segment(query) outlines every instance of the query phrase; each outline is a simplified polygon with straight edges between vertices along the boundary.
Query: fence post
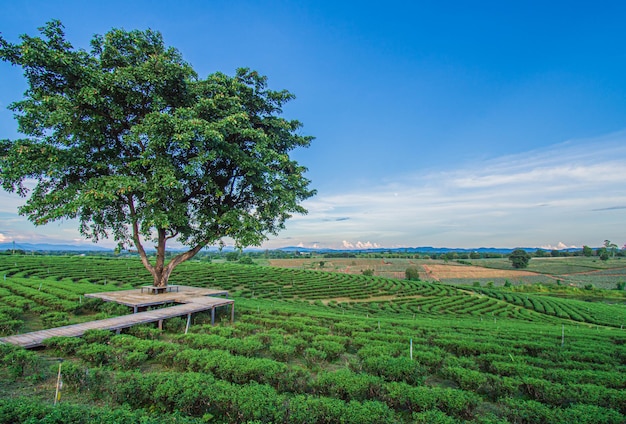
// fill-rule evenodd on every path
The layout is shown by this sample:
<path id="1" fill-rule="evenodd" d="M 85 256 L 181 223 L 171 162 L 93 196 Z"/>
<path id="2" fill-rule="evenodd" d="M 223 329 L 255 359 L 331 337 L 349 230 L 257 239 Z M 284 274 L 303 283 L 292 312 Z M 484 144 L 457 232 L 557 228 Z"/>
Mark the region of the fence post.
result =
<path id="1" fill-rule="evenodd" d="M 61 369 L 63 360 L 61 358 L 59 361 L 58 375 L 57 378 L 55 396 L 53 405 L 57 406 L 56 405 L 57 403 L 60 399 L 62 383 L 61 376 Z"/>

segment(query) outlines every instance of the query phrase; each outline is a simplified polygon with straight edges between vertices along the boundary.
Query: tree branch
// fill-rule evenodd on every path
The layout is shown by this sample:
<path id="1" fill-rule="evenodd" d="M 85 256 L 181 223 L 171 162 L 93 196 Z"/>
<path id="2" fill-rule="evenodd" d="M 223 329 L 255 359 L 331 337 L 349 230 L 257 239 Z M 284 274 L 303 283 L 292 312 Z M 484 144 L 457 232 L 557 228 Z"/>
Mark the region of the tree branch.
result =
<path id="1" fill-rule="evenodd" d="M 136 246 L 142 262 L 144 266 L 154 277 L 155 275 L 155 269 L 150 263 L 147 257 L 146 251 L 141 243 L 139 235 L 139 227 L 136 212 L 132 195 L 128 195 L 128 203 L 131 217 L 133 234 L 132 235 L 135 246 Z"/>

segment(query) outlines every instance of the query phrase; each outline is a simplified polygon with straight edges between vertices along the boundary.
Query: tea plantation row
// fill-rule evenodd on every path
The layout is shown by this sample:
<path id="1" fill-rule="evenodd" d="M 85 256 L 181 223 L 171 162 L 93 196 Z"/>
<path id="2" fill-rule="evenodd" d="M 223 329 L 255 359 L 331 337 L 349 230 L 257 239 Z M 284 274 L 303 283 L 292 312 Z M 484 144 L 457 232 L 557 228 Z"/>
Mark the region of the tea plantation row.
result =
<path id="1" fill-rule="evenodd" d="M 507 299 L 508 292 L 482 290 L 478 292 L 430 283 L 236 265 L 190 263 L 175 275 L 177 283 L 228 288 L 237 300 L 235 325 L 225 320 L 212 328 L 209 317 L 198 313 L 188 334 L 184 334 L 185 321 L 181 318 L 166 320 L 164 332 L 150 326 L 138 326 L 119 334 L 94 330 L 81 338 L 51 338 L 43 351 L 28 351 L 8 345 L 0 346 L 0 422 L 86 422 L 155 422 L 404 423 L 572 423 L 623 423 L 626 419 L 626 331 L 620 328 L 624 307 L 518 294 Z M 126 308 L 83 299 L 83 293 L 126 288 L 150 282 L 133 261 L 96 258 L 25 257 L 0 258 L 0 310 L 11 325 L 2 329 L 6 334 L 39 326 L 47 326 L 129 312 Z M 63 358 L 63 396 L 60 406 L 51 407 L 59 361 L 50 358 Z M 139 276 L 129 280 L 122 276 L 136 271 Z"/>

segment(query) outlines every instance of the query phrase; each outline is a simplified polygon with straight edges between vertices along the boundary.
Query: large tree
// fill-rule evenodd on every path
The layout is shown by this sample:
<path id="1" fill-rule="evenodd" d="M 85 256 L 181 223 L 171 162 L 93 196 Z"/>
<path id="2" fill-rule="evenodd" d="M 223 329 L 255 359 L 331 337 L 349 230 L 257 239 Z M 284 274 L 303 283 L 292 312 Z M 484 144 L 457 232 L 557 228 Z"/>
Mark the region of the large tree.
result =
<path id="1" fill-rule="evenodd" d="M 525 268 L 528 266 L 531 256 L 529 253 L 522 249 L 516 249 L 508 256 L 511 263 L 514 268 Z"/>
<path id="2" fill-rule="evenodd" d="M 611 252 L 611 258 L 614 258 L 616 251 L 617 253 L 617 248 L 618 246 L 614 243 L 613 243 L 609 240 L 605 240 L 604 242 L 604 246 L 607 252 Z"/>
<path id="3" fill-rule="evenodd" d="M 266 78 L 249 69 L 239 69 L 233 77 L 217 72 L 202 80 L 176 49 L 165 46 L 160 32 L 114 30 L 92 39 L 90 51 L 75 48 L 66 40 L 62 24 L 57 20 L 39 29 L 41 36 L 21 35 L 21 43 L 13 44 L 0 37 L 0 59 L 23 68 L 29 86 L 22 99 L 9 106 L 16 116 L 19 130 L 27 138 L 0 141 L 0 181 L 4 189 L 28 198 L 19 211 L 37 225 L 68 218 L 78 218 L 82 235 L 95 241 L 112 236 L 122 249 L 134 245 L 157 286 L 165 286 L 173 269 L 208 245 L 221 244 L 226 237 L 240 246 L 257 245 L 280 230 L 292 213 L 306 213 L 300 202 L 314 194 L 304 173 L 306 169 L 288 156 L 293 149 L 308 146 L 313 137 L 299 135 L 300 122 L 281 118 L 282 106 L 294 96 L 287 91 L 272 91 L 267 88 Z M 190 249 L 166 261 L 166 244 L 175 239 Z M 155 243 L 156 259 L 150 262 L 144 245 L 147 241 Z M 29 180 L 37 182 L 32 190 L 27 190 Z"/>

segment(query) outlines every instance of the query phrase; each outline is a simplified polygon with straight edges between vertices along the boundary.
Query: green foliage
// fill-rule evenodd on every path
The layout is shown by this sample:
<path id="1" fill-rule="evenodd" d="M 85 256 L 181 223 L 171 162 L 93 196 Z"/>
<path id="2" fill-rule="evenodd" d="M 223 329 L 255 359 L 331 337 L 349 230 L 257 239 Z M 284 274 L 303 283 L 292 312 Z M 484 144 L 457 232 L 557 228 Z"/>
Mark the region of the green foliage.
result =
<path id="1" fill-rule="evenodd" d="M 528 266 L 531 256 L 525 250 L 521 249 L 516 249 L 509 255 L 509 259 L 511 263 L 514 268 L 525 268 Z"/>
<path id="2" fill-rule="evenodd" d="M 226 253 L 226 260 L 230 262 L 234 262 L 238 260 L 240 255 L 238 251 L 232 251 Z"/>
<path id="3" fill-rule="evenodd" d="M 237 261 L 241 264 L 250 265 L 254 265 L 255 263 L 251 257 L 249 256 L 243 256 Z"/>
<path id="4" fill-rule="evenodd" d="M 76 405 L 68 403 L 61 403 L 55 406 L 30 398 L 17 397 L 19 398 L 0 399 L 0 424 L 87 424 L 98 423 L 135 424 L 139 423 L 144 424 L 201 424 L 202 420 L 184 416 L 177 412 L 173 413 L 169 412 L 153 415 L 141 409 L 133 411 L 127 408 L 112 408 L 104 406 L 96 406 Z"/>
<path id="5" fill-rule="evenodd" d="M 0 365 L 8 371 L 8 375 L 13 379 L 16 379 L 24 377 L 29 377 L 34 380 L 39 380 L 43 375 L 43 363 L 37 354 L 31 351 L 26 350 L 22 348 L 2 343 L 0 343 Z"/>
<path id="6" fill-rule="evenodd" d="M 376 356 L 363 359 L 362 365 L 364 370 L 373 375 L 379 376 L 388 381 L 403 381 L 412 384 L 420 384 L 425 380 L 426 371 L 418 362 L 414 361 L 407 357 Z"/>
<path id="7" fill-rule="evenodd" d="M 24 322 L 20 319 L 22 315 L 22 309 L 11 306 L 0 306 L 0 335 L 6 335 L 11 334 L 18 330 Z"/>
<path id="8" fill-rule="evenodd" d="M 58 367 L 57 356 L 63 357 L 64 401 L 84 403 L 83 414 L 94 408 L 92 422 L 98 422 L 99 413 L 116 413 L 122 423 L 122 410 L 138 418 L 133 422 L 149 422 L 161 414 L 165 423 L 176 410 L 181 423 L 207 419 L 216 422 L 393 422 L 556 423 L 583 422 L 624 423 L 626 359 L 626 334 L 620 328 L 626 317 L 622 306 L 554 297 L 547 285 L 528 287 L 516 284 L 508 290 L 482 287 L 460 289 L 442 284 L 309 271 L 187 262 L 177 277 L 185 282 L 256 290 L 255 298 L 237 297 L 236 323 L 212 326 L 195 323 L 188 334 L 162 332 L 147 325 L 133 327 L 118 335 L 108 331 L 91 331 L 82 338 L 58 338 L 47 340 L 45 349 L 32 352 L 0 344 L 0 386 L 12 396 L 33 392 L 47 401 Z M 45 293 L 76 305 L 76 295 L 90 289 L 112 289 L 97 283 L 106 271 L 109 282 L 133 272 L 132 262 L 125 259 L 17 257 L 0 262 L 2 272 L 12 273 L 6 286 L 0 284 L 0 308 L 5 300 Z M 54 312 L 43 305 L 28 306 L 29 316 Z M 13 317 L 22 313 L 20 308 L 6 305 Z M 35 402 L 29 406 L 36 415 L 44 403 Z M 31 419 L 57 419 L 46 412 Z M 413 360 L 409 355 L 409 339 L 413 340 Z M 335 298 L 344 297 L 349 300 L 331 303 Z M 69 423 L 74 419 L 71 410 L 66 417 Z M 565 335 L 565 344 L 561 347 L 561 330 Z M 9 420 L 20 422 L 11 411 Z M 101 411 L 92 405 L 108 405 Z M 87 273 L 96 283 L 86 282 Z"/>
<path id="9" fill-rule="evenodd" d="M 413 413 L 412 418 L 414 423 L 425 424 L 456 424 L 457 420 L 445 414 L 445 413 L 435 409 L 436 410 L 430 410 L 425 412 Z"/>
<path id="10" fill-rule="evenodd" d="M 66 40 L 62 24 L 52 20 L 42 28 L 40 37 L 22 36 L 20 44 L 13 44 L 0 37 L 0 59 L 23 69 L 29 87 L 23 99 L 9 105 L 16 115 L 19 131 L 28 138 L 0 141 L 0 180 L 5 190 L 27 196 L 26 179 L 38 182 L 19 212 L 38 226 L 69 217 L 79 219 L 81 235 L 94 240 L 112 236 L 122 249 L 134 244 L 156 285 L 166 285 L 175 266 L 192 257 L 205 246 L 218 243 L 227 236 L 241 246 L 258 245 L 270 234 L 277 234 L 291 214 L 307 212 L 299 203 L 314 194 L 304 174 L 306 169 L 288 156 L 291 150 L 309 145 L 313 137 L 300 135 L 300 122 L 280 117 L 283 105 L 295 97 L 286 90 L 276 91 L 267 89 L 267 78 L 250 69 L 238 69 L 233 77 L 218 72 L 201 79 L 176 49 L 166 46 L 159 32 L 115 29 L 91 39 L 91 51 L 77 50 Z M 167 241 L 174 238 L 190 249 L 165 263 Z M 156 242 L 156 262 L 150 263 L 141 238 Z"/>
<path id="11" fill-rule="evenodd" d="M 82 338 L 68 337 L 52 337 L 44 341 L 44 346 L 55 351 L 60 354 L 67 355 L 74 355 L 78 349 L 84 345 L 86 341 Z"/>
<path id="12" fill-rule="evenodd" d="M 106 330 L 92 329 L 94 330 L 87 330 L 82 337 L 85 342 L 90 343 L 98 343 L 103 344 L 108 343 L 113 336 L 113 332 Z"/>
<path id="13" fill-rule="evenodd" d="M 416 266 L 410 266 L 406 268 L 405 273 L 405 278 L 408 280 L 414 281 L 418 281 L 420 280 L 419 273 L 419 268 Z"/>
<path id="14" fill-rule="evenodd" d="M 365 373 L 355 373 L 348 369 L 343 369 L 333 372 L 323 372 L 318 375 L 316 380 L 312 384 L 313 392 L 328 396 L 341 399 L 346 401 L 355 400 L 362 401 L 370 399 L 376 399 L 380 397 L 384 380 L 378 377 Z"/>
<path id="15" fill-rule="evenodd" d="M 45 328 L 50 328 L 64 326 L 69 324 L 69 315 L 64 312 L 50 312 L 41 316 L 42 323 Z"/>

